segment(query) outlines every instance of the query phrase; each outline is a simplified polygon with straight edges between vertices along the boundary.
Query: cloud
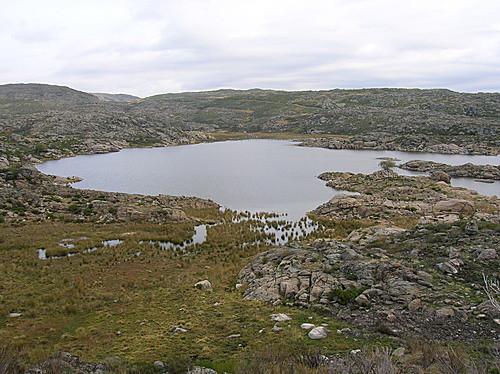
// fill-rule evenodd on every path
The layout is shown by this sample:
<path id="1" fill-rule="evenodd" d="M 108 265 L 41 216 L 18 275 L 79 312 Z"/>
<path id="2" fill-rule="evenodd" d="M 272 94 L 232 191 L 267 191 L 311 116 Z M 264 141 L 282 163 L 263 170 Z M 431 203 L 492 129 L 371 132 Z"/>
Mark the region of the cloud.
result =
<path id="1" fill-rule="evenodd" d="M 397 87 L 444 87 L 462 91 L 500 91 L 500 3 L 496 0 L 427 0 L 413 1 L 381 0 L 311 0 L 307 2 L 294 0 L 255 1 L 231 0 L 147 0 L 143 1 L 123 0 L 77 0 L 69 2 L 60 0 L 20 0 L 4 4 L 0 19 L 0 82 L 42 82 L 67 85 L 86 91 L 123 92 L 144 96 L 158 93 L 223 88 L 317 89 L 384 86 Z"/>

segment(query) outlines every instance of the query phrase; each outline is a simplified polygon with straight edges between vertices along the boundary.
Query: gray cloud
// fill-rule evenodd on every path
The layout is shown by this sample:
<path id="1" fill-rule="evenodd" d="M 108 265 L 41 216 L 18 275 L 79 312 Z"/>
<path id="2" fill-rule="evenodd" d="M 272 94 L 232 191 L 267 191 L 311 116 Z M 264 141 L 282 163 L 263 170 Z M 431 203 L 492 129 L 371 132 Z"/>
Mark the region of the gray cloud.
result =
<path id="1" fill-rule="evenodd" d="M 85 91 L 125 92 L 143 96 L 166 92 L 228 88 L 315 89 L 369 87 L 443 87 L 463 91 L 500 91 L 500 2 L 496 0 L 426 0 L 414 1 L 382 0 L 311 0 L 307 2 L 295 0 L 254 1 L 232 0 L 147 0 L 143 1 L 123 0 L 77 0 L 70 2 L 59 0 L 19 0 L 4 5 L 0 18 L 0 82 L 42 82 L 68 85 Z"/>

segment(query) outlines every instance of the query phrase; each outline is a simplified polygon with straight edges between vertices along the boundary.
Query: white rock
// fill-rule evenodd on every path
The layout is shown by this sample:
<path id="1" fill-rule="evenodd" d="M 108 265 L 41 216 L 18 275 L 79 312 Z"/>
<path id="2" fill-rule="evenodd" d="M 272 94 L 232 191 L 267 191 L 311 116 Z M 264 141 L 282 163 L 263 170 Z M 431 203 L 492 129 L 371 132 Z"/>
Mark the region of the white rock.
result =
<path id="1" fill-rule="evenodd" d="M 158 360 L 153 363 L 153 366 L 158 369 L 163 369 L 165 368 L 165 364 L 161 361 Z"/>
<path id="2" fill-rule="evenodd" d="M 22 314 L 21 313 L 11 312 L 13 313 L 9 313 L 8 316 L 10 318 L 17 318 L 22 316 Z"/>
<path id="3" fill-rule="evenodd" d="M 315 326 L 314 324 L 308 323 L 303 323 L 299 326 L 303 329 L 306 330 L 310 330 L 314 328 Z"/>
<path id="4" fill-rule="evenodd" d="M 189 374 L 217 374 L 217 372 L 215 370 L 208 368 L 203 367 L 195 366 L 186 373 Z"/>
<path id="5" fill-rule="evenodd" d="M 328 329 L 322 326 L 318 327 L 316 327 L 309 331 L 308 336 L 309 338 L 314 340 L 323 339 L 327 337 L 328 335 Z"/>
<path id="6" fill-rule="evenodd" d="M 276 325 L 274 325 L 272 329 L 273 332 L 277 333 L 282 331 L 284 329 Z"/>
<path id="7" fill-rule="evenodd" d="M 203 290 L 208 291 L 212 290 L 212 285 L 210 281 L 207 280 L 204 280 L 197 282 L 195 285 L 196 288 Z"/>
<path id="8" fill-rule="evenodd" d="M 177 326 L 173 328 L 172 331 L 174 334 L 177 333 L 184 333 L 188 332 L 188 330 L 184 328 Z"/>
<path id="9" fill-rule="evenodd" d="M 351 350 L 350 353 L 354 355 L 359 354 L 357 353 L 361 353 L 361 349 L 353 349 L 355 350 Z"/>
<path id="10" fill-rule="evenodd" d="M 241 336 L 241 334 L 233 334 L 226 337 L 229 339 L 233 339 L 242 337 Z"/>
<path id="11" fill-rule="evenodd" d="M 288 316 L 289 315 L 282 313 L 278 313 L 280 314 L 273 314 L 271 315 L 271 319 L 276 322 L 283 322 L 290 321 L 292 318 Z"/>

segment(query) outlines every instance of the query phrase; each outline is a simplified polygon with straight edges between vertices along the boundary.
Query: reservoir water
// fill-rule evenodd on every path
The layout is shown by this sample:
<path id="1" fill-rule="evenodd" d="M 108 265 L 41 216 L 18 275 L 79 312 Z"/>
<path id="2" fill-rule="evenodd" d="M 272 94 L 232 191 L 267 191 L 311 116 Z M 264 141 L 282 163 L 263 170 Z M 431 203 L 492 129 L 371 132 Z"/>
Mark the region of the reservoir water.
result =
<path id="1" fill-rule="evenodd" d="M 211 199 L 227 208 L 235 210 L 257 212 L 261 211 L 285 213 L 294 221 L 341 192 L 328 187 L 316 177 L 324 171 L 344 171 L 370 173 L 379 169 L 380 157 L 393 157 L 399 159 L 399 163 L 411 160 L 429 160 L 455 165 L 470 163 L 500 165 L 500 156 L 478 156 L 399 152 L 394 151 L 332 150 L 319 148 L 301 147 L 290 141 L 272 140 L 241 140 L 157 148 L 143 148 L 125 149 L 116 153 L 78 156 L 44 163 L 37 167 L 43 173 L 61 176 L 78 176 L 84 179 L 73 186 L 78 188 L 154 195 L 158 194 L 201 197 Z M 500 195 L 500 181 L 488 184 L 465 178 L 454 178 L 451 185 L 466 187 L 488 195 Z M 416 174 L 395 168 L 397 172 L 407 175 Z"/>

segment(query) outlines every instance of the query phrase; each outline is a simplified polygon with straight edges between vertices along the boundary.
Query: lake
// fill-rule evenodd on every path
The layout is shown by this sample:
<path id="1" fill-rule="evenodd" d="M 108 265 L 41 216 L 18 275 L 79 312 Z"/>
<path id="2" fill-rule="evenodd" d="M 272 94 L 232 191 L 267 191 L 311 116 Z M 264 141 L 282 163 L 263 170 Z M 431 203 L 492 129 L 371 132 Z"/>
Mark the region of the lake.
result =
<path id="1" fill-rule="evenodd" d="M 476 156 L 388 151 L 346 150 L 333 150 L 320 148 L 300 147 L 289 141 L 260 139 L 252 140 L 230 141 L 156 148 L 141 148 L 125 149 L 116 153 L 78 156 L 39 164 L 38 169 L 43 173 L 61 176 L 78 176 L 84 179 L 73 186 L 78 188 L 154 195 L 158 194 L 201 197 L 211 199 L 227 208 L 235 210 L 257 212 L 261 211 L 285 213 L 294 221 L 341 192 L 327 187 L 317 176 L 326 171 L 346 171 L 368 173 L 378 170 L 381 157 L 395 157 L 403 162 L 416 159 L 429 160 L 456 165 L 467 163 L 499 165 L 500 156 Z M 500 182 L 488 184 L 465 178 L 454 178 L 451 185 L 466 187 L 488 195 L 500 195 Z M 395 168 L 400 174 L 410 175 L 416 174 Z"/>

